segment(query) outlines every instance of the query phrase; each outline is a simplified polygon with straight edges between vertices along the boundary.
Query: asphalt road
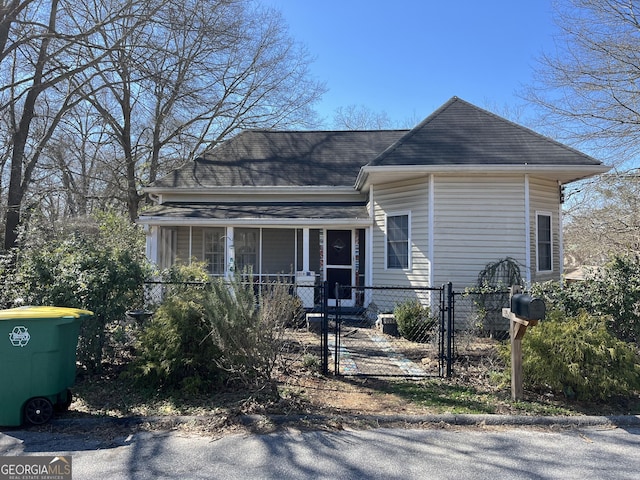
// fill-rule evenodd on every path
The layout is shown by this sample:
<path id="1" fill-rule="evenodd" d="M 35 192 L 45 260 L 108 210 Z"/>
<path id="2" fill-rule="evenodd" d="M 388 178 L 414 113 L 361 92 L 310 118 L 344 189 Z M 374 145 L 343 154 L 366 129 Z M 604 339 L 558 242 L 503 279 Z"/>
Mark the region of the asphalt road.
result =
<path id="1" fill-rule="evenodd" d="M 469 480 L 492 479 L 640 479 L 640 427 L 619 428 L 602 426 L 559 430 L 521 427 L 430 429 L 381 429 L 334 432 L 285 430 L 267 435 L 235 434 L 217 438 L 181 432 L 142 432 L 112 436 L 88 433 L 39 432 L 28 430 L 6 430 L 0 434 L 0 456 L 31 455 L 72 455 L 74 479 L 288 479 L 462 479 Z"/>

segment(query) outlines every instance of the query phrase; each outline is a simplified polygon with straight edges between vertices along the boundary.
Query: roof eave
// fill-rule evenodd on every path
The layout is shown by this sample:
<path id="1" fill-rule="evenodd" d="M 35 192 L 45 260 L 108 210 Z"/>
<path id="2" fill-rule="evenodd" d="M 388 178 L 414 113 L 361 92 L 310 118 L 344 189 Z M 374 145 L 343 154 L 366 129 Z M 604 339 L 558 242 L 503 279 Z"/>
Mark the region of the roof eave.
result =
<path id="1" fill-rule="evenodd" d="M 352 186 L 329 186 L 319 185 L 317 186 L 232 186 L 210 187 L 143 187 L 142 192 L 149 194 L 196 194 L 200 195 L 205 194 L 241 194 L 245 193 L 252 194 L 290 194 L 307 193 L 312 192 L 319 195 L 334 195 L 337 193 L 346 194 L 348 193 L 359 194 Z"/>
<path id="2" fill-rule="evenodd" d="M 253 218 L 219 219 L 207 219 L 183 217 L 161 217 L 140 215 L 136 223 L 149 226 L 230 226 L 245 226 L 262 227 L 266 226 L 295 227 L 308 226 L 312 227 L 329 226 L 362 227 L 367 227 L 373 224 L 372 218 L 339 218 L 335 219 L 295 218 L 266 219 L 257 217 Z"/>
<path id="3" fill-rule="evenodd" d="M 384 174 L 387 181 L 393 173 L 399 177 L 420 174 L 448 174 L 452 173 L 463 174 L 535 174 L 545 176 L 552 176 L 565 184 L 608 172 L 612 168 L 605 165 L 547 165 L 511 164 L 507 165 L 501 164 L 476 164 L 470 165 L 456 164 L 454 165 L 412 165 L 390 166 L 373 166 L 367 165 L 361 168 L 354 185 L 355 189 L 362 191 L 367 189 L 371 183 L 370 177 L 377 174 Z"/>

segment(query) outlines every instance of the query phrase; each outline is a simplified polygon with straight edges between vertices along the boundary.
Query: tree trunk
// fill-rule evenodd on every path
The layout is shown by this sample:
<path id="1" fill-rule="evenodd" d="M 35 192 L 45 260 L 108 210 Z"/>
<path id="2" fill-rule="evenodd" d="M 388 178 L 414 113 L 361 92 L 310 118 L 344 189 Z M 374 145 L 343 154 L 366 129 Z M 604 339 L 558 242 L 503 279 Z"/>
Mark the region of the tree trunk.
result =
<path id="1" fill-rule="evenodd" d="M 35 108 L 36 102 L 42 90 L 43 73 L 48 54 L 49 39 L 46 35 L 41 41 L 31 87 L 26 96 L 18 127 L 13 135 L 10 179 L 7 196 L 7 211 L 5 219 L 5 231 L 4 248 L 8 251 L 16 246 L 18 237 L 18 228 L 20 224 L 22 203 L 31 178 L 23 178 L 23 170 L 27 141 L 32 122 L 35 116 Z M 49 18 L 49 31 L 54 33 L 56 19 L 58 0 L 52 0 Z M 27 177 L 33 169 L 27 169 Z"/>

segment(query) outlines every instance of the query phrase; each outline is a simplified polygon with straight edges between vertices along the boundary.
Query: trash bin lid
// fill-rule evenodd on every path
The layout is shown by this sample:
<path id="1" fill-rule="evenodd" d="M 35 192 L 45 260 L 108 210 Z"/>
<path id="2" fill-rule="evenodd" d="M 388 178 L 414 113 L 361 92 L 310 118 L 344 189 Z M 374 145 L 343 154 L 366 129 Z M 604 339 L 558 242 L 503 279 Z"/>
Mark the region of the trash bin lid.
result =
<path id="1" fill-rule="evenodd" d="M 93 312 L 86 310 L 76 308 L 47 306 L 25 306 L 11 309 L 0 310 L 0 321 L 5 320 L 23 318 L 27 318 L 31 319 L 36 318 L 56 318 L 71 317 L 78 318 L 83 315 L 93 315 Z"/>

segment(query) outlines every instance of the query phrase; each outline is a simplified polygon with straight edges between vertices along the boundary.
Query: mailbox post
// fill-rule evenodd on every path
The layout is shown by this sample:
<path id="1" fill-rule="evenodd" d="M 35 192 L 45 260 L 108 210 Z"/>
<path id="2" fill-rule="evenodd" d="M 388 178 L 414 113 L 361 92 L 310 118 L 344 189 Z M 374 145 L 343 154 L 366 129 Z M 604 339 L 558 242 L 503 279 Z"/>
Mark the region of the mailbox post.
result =
<path id="1" fill-rule="evenodd" d="M 511 377 L 512 401 L 521 400 L 523 396 L 522 363 L 522 340 L 528 327 L 537 325 L 538 321 L 544 318 L 546 311 L 545 303 L 542 300 L 526 294 L 522 294 L 519 286 L 512 286 L 510 289 L 510 308 L 503 308 L 502 315 L 510 320 L 511 360 Z"/>

